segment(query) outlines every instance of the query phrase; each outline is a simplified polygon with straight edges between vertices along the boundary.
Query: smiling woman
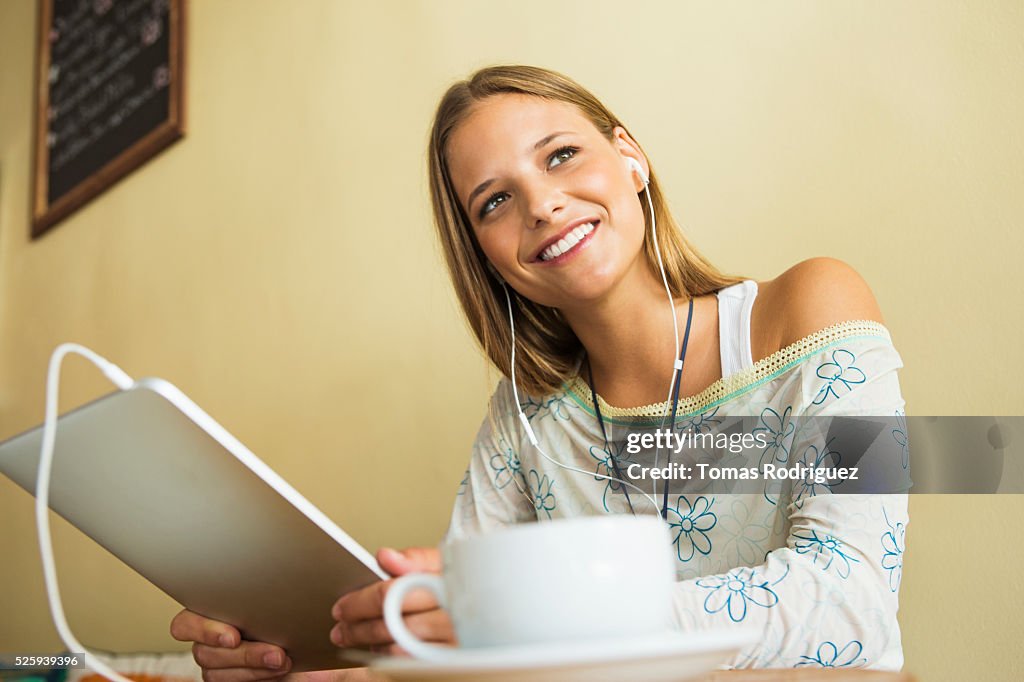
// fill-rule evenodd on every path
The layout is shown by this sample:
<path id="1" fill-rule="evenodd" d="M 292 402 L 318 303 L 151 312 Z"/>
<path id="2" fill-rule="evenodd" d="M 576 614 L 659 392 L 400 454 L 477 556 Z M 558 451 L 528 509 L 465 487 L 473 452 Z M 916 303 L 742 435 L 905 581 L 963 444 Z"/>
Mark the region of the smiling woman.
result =
<path id="1" fill-rule="evenodd" d="M 671 417 L 675 428 L 712 429 L 733 415 L 759 417 L 759 432 L 772 435 L 774 467 L 803 466 L 825 451 L 824 436 L 793 428 L 798 415 L 894 415 L 904 408 L 895 371 L 902 366 L 869 288 L 854 270 L 840 261 L 822 257 L 797 264 L 773 280 L 761 283 L 722 274 L 690 245 L 671 216 L 646 154 L 622 122 L 587 90 L 560 74 L 530 66 L 486 68 L 452 87 L 441 100 L 431 138 L 430 176 L 437 228 L 457 296 L 484 352 L 506 377 L 494 393 L 455 506 L 448 538 L 490 531 L 508 524 L 592 514 L 660 512 L 670 527 L 677 562 L 676 614 L 680 628 L 757 627 L 764 635 L 732 662 L 737 667 L 804 666 L 826 644 L 857 651 L 855 665 L 890 669 L 902 666 L 896 591 L 886 574 L 885 533 L 907 520 L 905 495 L 800 497 L 798 490 L 767 477 L 759 495 L 661 494 L 659 500 L 636 494 L 622 475 L 632 457 L 615 437 Z M 797 541 L 808 536 L 822 539 L 813 554 Z"/>
<path id="2" fill-rule="evenodd" d="M 797 416 L 902 415 L 904 406 L 896 373 L 902 365 L 869 288 L 851 267 L 827 257 L 803 261 L 767 283 L 723 275 L 690 245 L 669 212 L 654 171 L 641 146 L 618 119 L 588 91 L 561 74 L 531 66 L 486 67 L 448 90 L 439 104 L 430 140 L 429 173 L 436 226 L 456 294 L 482 350 L 503 375 L 478 434 L 451 520 L 448 539 L 539 520 L 614 513 L 660 514 L 670 530 L 676 560 L 675 618 L 680 631 L 750 627 L 763 635 L 731 661 L 736 668 L 835 665 L 899 669 L 903 658 L 896 612 L 907 508 L 906 495 L 833 495 L 822 485 L 805 495 L 784 481 L 766 480 L 756 494 L 671 494 L 667 484 L 653 496 L 623 478 L 633 454 L 625 448 L 628 430 L 666 423 L 676 430 L 713 431 L 729 416 L 756 417 L 769 463 L 782 469 L 822 461 L 828 444 L 823 433 L 793 427 Z M 285 652 L 268 644 L 245 642 L 229 627 L 184 611 L 175 621 L 175 637 L 197 642 L 196 654 L 209 682 L 274 678 L 288 672 Z M 346 595 L 334 605 L 334 643 L 397 652 L 380 615 L 389 580 Z M 414 593 L 405 605 L 408 630 L 427 641 L 453 642 L 451 621 L 432 599 Z M 392 575 L 440 568 L 439 552 L 432 548 L 378 552 L 380 565 Z M 844 656 L 822 657 L 821 651 L 844 651 Z M 899 531 L 900 544 L 885 541 Z"/>
<path id="3" fill-rule="evenodd" d="M 457 294 L 470 324 L 491 361 L 508 376 L 511 336 L 498 279 L 490 275 L 487 262 L 518 292 L 517 331 L 525 343 L 517 350 L 529 356 L 518 371 L 520 380 L 528 392 L 541 393 L 557 388 L 572 370 L 589 333 L 604 336 L 601 344 L 588 345 L 596 371 L 604 358 L 626 358 L 602 331 L 566 319 L 581 308 L 610 310 L 628 299 L 628 293 L 640 287 L 662 298 L 653 233 L 637 194 L 644 185 L 626 166 L 627 159 L 637 160 L 647 177 L 654 222 L 661 226 L 661 250 L 669 287 L 682 306 L 693 296 L 704 296 L 741 280 L 724 275 L 698 254 L 675 225 L 643 150 L 618 119 L 590 93 L 557 73 L 530 67 L 494 67 L 449 90 L 439 107 L 430 143 L 430 175 L 436 225 Z M 657 321 L 662 351 L 674 357 L 673 341 L 660 333 L 669 322 Z"/>
<path id="4" fill-rule="evenodd" d="M 504 279 L 531 302 L 568 312 L 590 304 L 613 290 L 619 282 L 610 278 L 622 278 L 639 258 L 645 234 L 643 208 L 635 199 L 642 186 L 624 161 L 643 159 L 638 147 L 621 126 L 615 128 L 610 142 L 574 106 L 527 96 L 501 95 L 482 101 L 448 139 L 449 171 L 480 248 Z M 546 134 L 535 144 L 530 139 L 552 128 L 560 132 Z M 574 237 L 572 232 L 587 225 L 585 238 Z M 481 147 L 494 151 L 483 156 L 473 152 Z M 488 178 L 468 192 L 479 176 Z"/>

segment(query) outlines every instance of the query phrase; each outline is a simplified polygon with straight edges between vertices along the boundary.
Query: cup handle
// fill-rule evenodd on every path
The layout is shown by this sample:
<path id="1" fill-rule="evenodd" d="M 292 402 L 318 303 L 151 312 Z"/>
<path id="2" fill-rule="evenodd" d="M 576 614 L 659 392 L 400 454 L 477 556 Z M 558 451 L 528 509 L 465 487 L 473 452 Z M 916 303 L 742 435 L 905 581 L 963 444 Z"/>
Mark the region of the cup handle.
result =
<path id="1" fill-rule="evenodd" d="M 456 651 L 451 647 L 424 642 L 411 633 L 406 626 L 402 614 L 402 606 L 406 594 L 415 589 L 425 589 L 434 595 L 442 607 L 446 607 L 447 602 L 443 580 L 440 576 L 432 574 L 409 574 L 396 580 L 387 591 L 383 607 L 384 620 L 388 630 L 395 641 L 399 645 L 415 658 L 437 662 L 449 661 L 456 655 Z"/>

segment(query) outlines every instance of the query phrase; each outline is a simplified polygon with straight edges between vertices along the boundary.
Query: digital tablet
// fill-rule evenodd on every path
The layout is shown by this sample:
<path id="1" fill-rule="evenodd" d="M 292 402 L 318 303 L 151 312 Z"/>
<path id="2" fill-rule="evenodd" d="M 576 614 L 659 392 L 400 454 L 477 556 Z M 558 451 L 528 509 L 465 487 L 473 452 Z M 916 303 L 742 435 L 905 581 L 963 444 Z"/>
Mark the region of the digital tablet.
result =
<path id="1" fill-rule="evenodd" d="M 328 638 L 333 624 L 330 608 L 342 594 L 387 577 L 370 554 L 174 386 L 160 379 L 147 378 L 59 417 L 49 499 L 51 508 L 189 610 L 237 626 L 245 640 L 267 641 L 282 646 L 293 660 L 293 672 L 354 666 Z M 34 496 L 43 428 L 39 427 L 0 443 L 0 471 Z"/>

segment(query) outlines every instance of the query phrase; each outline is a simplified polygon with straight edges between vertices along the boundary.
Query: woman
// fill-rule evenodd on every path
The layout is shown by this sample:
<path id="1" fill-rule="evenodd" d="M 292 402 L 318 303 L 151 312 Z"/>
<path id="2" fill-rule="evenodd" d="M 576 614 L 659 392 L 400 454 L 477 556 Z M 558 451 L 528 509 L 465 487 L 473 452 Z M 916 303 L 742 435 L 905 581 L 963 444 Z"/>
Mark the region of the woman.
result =
<path id="1" fill-rule="evenodd" d="M 484 532 L 507 524 L 584 514 L 661 511 L 672 531 L 679 580 L 675 597 L 679 628 L 758 627 L 765 637 L 734 660 L 736 666 L 787 667 L 800 665 L 900 668 L 903 657 L 895 618 L 906 514 L 906 496 L 799 496 L 792 490 L 766 485 L 759 495 L 666 495 L 654 501 L 622 482 L 622 454 L 608 430 L 673 417 L 672 425 L 711 426 L 726 416 L 754 415 L 780 445 L 766 455 L 779 462 L 826 449 L 809 435 L 794 435 L 791 420 L 798 415 L 893 415 L 904 410 L 895 371 L 902 366 L 870 290 L 856 272 L 837 260 L 814 259 L 796 265 L 767 283 L 724 276 L 694 251 L 673 223 L 648 160 L 626 128 L 589 92 L 562 75 L 538 68 L 511 66 L 484 69 L 448 90 L 437 111 L 430 148 L 431 187 L 436 223 L 457 294 L 474 332 L 491 361 L 510 378 L 514 321 L 517 387 L 504 378 L 495 391 L 453 513 L 449 537 Z M 171 627 L 177 638 L 196 642 L 195 655 L 210 682 L 273 678 L 288 671 L 285 653 L 269 644 L 240 642 L 235 629 L 183 611 Z M 388 581 L 344 596 L 334 607 L 336 644 L 395 650 L 380 617 Z M 406 602 L 409 629 L 425 639 L 453 641 L 447 616 L 424 596 Z M 392 575 L 440 568 L 436 550 L 381 551 L 377 558 Z M 682 396 L 673 410 L 666 393 Z"/>

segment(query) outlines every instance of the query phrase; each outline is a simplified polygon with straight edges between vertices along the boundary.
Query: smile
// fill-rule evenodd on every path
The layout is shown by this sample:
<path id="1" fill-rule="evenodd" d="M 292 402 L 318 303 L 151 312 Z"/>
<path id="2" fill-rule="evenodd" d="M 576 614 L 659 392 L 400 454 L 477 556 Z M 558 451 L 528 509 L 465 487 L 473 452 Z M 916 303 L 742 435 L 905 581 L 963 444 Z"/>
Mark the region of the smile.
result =
<path id="1" fill-rule="evenodd" d="M 588 242 L 590 237 L 596 229 L 596 223 L 590 222 L 576 227 L 556 243 L 549 246 L 540 253 L 539 258 L 540 262 L 551 263 L 563 262 L 580 250 L 585 242 Z"/>

